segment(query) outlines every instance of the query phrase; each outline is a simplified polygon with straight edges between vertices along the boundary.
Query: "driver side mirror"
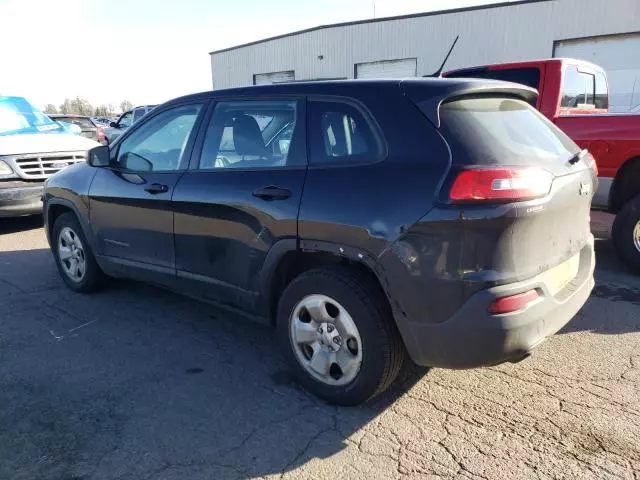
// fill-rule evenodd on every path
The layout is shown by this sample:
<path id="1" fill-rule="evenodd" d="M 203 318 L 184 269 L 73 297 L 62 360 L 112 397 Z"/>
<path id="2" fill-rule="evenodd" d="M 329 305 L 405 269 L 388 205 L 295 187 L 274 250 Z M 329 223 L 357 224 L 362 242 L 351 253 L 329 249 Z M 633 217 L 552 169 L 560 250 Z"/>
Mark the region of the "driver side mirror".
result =
<path id="1" fill-rule="evenodd" d="M 117 128 L 118 127 L 117 123 L 112 121 L 113 122 L 110 122 L 109 126 L 113 128 Z"/>
<path id="2" fill-rule="evenodd" d="M 108 167 L 110 164 L 110 151 L 108 146 L 98 146 L 88 151 L 87 163 L 94 167 Z"/>

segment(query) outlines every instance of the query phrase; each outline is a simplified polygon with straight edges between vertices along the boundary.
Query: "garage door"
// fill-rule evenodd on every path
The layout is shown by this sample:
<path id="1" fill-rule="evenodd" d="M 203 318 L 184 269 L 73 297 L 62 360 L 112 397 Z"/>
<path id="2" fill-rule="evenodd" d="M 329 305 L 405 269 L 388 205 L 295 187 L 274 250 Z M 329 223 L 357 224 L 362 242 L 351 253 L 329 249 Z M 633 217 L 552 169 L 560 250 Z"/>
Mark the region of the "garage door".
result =
<path id="1" fill-rule="evenodd" d="M 417 74 L 417 58 L 405 59 L 382 61 L 356 64 L 356 78 L 394 78 L 415 77 Z"/>
<path id="2" fill-rule="evenodd" d="M 605 69 L 609 80 L 611 111 L 616 112 L 627 112 L 633 110 L 640 110 L 640 34 L 629 34 L 603 37 L 598 37 L 556 42 L 554 56 L 559 57 L 582 59 L 598 65 Z"/>
<path id="3" fill-rule="evenodd" d="M 283 71 L 281 72 L 276 72 L 260 74 L 254 74 L 254 85 L 264 85 L 276 83 L 290 82 L 295 80 L 295 71 Z"/>

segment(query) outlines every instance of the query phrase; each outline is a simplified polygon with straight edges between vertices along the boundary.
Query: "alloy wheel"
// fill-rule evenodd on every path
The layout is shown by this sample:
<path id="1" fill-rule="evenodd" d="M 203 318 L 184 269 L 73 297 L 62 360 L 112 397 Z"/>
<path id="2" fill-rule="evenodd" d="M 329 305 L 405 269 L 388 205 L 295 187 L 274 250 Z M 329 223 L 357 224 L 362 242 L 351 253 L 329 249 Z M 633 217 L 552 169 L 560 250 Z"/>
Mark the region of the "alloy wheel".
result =
<path id="1" fill-rule="evenodd" d="M 74 230 L 66 225 L 60 232 L 58 239 L 57 251 L 63 271 L 71 280 L 78 283 L 82 281 L 85 275 L 87 265 L 84 247 L 80 238 Z"/>

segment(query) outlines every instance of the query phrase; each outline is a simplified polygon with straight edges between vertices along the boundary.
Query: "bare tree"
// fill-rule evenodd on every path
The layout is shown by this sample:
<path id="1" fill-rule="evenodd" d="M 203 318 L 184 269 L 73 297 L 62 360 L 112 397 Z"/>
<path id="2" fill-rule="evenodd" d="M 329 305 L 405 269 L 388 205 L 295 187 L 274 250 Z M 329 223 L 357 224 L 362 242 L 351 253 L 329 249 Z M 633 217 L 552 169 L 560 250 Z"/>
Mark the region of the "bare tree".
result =
<path id="1" fill-rule="evenodd" d="M 44 109 L 44 113 L 51 114 L 57 114 L 58 112 L 58 110 L 55 105 L 51 104 L 47 104 Z"/>
<path id="2" fill-rule="evenodd" d="M 73 100 L 71 100 L 72 109 L 75 114 L 87 116 L 92 116 L 94 112 L 93 106 L 86 100 L 79 97 L 77 97 Z"/>
<path id="3" fill-rule="evenodd" d="M 60 105 L 59 110 L 60 113 L 64 114 L 68 114 L 73 113 L 72 108 L 71 100 L 67 98 L 65 98 L 64 102 Z"/>
<path id="4" fill-rule="evenodd" d="M 94 116 L 103 116 L 107 117 L 110 116 L 109 108 L 108 106 L 103 104 L 95 108 Z"/>
<path id="5" fill-rule="evenodd" d="M 132 109 L 133 108 L 133 104 L 129 101 L 127 100 L 123 100 L 120 104 L 120 105 L 122 112 L 124 112 Z"/>

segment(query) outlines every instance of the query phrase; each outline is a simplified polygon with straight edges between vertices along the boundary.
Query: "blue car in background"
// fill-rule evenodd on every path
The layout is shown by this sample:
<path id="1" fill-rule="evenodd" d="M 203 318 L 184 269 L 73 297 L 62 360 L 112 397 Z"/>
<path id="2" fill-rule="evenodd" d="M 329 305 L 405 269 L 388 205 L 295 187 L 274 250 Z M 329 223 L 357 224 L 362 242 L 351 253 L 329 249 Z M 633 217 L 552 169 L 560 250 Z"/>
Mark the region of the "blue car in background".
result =
<path id="1" fill-rule="evenodd" d="M 0 217 L 9 217 L 40 213 L 42 208 L 41 197 L 45 180 L 62 169 L 79 162 L 84 162 L 88 150 L 100 144 L 75 133 L 78 126 L 52 120 L 45 114 L 32 106 L 26 99 L 19 97 L 0 96 Z"/>

